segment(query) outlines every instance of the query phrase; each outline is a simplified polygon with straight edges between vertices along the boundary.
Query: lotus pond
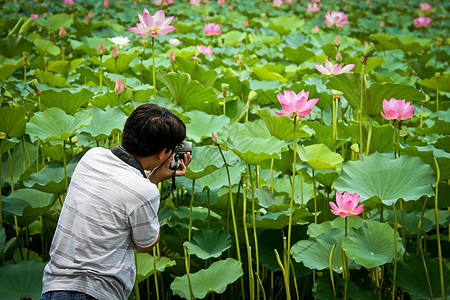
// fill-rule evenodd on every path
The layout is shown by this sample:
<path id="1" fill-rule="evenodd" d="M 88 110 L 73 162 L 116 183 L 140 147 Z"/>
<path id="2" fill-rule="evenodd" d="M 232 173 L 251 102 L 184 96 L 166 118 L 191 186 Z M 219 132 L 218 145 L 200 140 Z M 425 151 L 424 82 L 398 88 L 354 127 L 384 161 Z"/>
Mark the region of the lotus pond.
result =
<path id="1" fill-rule="evenodd" d="M 70 178 L 81 156 L 92 147 L 112 148 L 121 143 L 122 128 L 128 115 L 141 103 L 152 102 L 173 110 L 187 125 L 187 140 L 194 143 L 194 158 L 185 177 L 176 179 L 177 189 L 160 205 L 161 240 L 151 253 L 137 253 L 137 277 L 132 299 L 450 299 L 450 137 L 450 94 L 448 1 L 319 1 L 252 1 L 248 0 L 202 1 L 96 1 L 92 0 L 24 1 L 4 1 L 0 15 L 0 151 L 1 155 L 0 200 L 0 299 L 40 299 L 43 267 L 48 260 L 50 246 Z M 159 186 L 162 195 L 170 193 L 171 181 Z"/>

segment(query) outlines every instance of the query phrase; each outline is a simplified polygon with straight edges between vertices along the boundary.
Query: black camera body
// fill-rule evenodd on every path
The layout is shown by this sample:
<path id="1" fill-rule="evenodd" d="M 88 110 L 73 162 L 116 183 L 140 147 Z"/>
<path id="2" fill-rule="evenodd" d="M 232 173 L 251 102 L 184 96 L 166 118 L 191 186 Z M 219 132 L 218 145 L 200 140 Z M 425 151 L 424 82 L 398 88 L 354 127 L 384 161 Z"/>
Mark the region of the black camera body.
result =
<path id="1" fill-rule="evenodd" d="M 175 170 L 179 169 L 181 165 L 181 161 L 183 158 L 184 154 L 188 153 L 186 152 L 191 152 L 192 154 L 192 142 L 188 142 L 184 141 L 183 142 L 176 146 L 173 150 L 174 159 L 170 163 L 169 167 L 171 170 Z"/>

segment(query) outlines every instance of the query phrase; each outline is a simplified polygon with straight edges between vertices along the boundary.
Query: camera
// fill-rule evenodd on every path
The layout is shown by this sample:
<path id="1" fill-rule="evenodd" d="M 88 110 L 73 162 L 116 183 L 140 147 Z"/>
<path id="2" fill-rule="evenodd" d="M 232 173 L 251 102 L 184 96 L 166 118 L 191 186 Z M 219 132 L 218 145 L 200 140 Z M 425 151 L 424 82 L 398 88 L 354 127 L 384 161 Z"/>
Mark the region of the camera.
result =
<path id="1" fill-rule="evenodd" d="M 169 168 L 172 170 L 177 170 L 181 165 L 181 161 L 185 153 L 190 152 L 192 153 L 192 142 L 188 142 L 184 141 L 183 142 L 176 146 L 173 150 L 174 159 L 170 162 Z"/>

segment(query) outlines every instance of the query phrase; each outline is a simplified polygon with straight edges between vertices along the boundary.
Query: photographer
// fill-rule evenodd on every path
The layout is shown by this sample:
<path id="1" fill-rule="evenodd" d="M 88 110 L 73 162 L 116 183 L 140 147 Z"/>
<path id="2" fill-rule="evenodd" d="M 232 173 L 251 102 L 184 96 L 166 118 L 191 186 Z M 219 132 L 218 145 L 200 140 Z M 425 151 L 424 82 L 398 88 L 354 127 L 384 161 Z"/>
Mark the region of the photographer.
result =
<path id="1" fill-rule="evenodd" d="M 88 150 L 78 164 L 72 177 L 52 243 L 50 253 L 51 258 L 44 270 L 43 281 L 43 299 L 128 299 L 135 282 L 136 270 L 134 259 L 134 249 L 140 252 L 149 252 L 159 240 L 160 230 L 157 213 L 160 201 L 157 183 L 174 176 L 183 176 L 192 158 L 189 152 L 181 157 L 179 168 L 175 170 L 170 169 L 169 165 L 173 158 L 173 150 L 185 140 L 186 129 L 184 123 L 169 110 L 154 104 L 145 104 L 136 108 L 128 118 L 123 130 L 122 145 L 110 150 L 98 147 Z M 148 177 L 145 170 L 150 170 Z"/>

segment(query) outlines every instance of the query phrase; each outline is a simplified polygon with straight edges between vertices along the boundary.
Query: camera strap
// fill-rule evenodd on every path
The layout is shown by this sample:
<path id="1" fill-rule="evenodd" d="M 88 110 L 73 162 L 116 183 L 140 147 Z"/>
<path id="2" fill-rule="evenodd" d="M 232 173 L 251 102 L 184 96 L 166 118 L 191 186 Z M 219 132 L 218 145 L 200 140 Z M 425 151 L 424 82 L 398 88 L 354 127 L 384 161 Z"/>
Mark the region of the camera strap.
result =
<path id="1" fill-rule="evenodd" d="M 165 196 L 159 199 L 161 200 L 159 201 L 163 202 L 167 199 L 176 188 L 176 182 L 175 180 L 176 170 L 173 171 L 172 182 L 171 189 L 166 196 Z"/>

